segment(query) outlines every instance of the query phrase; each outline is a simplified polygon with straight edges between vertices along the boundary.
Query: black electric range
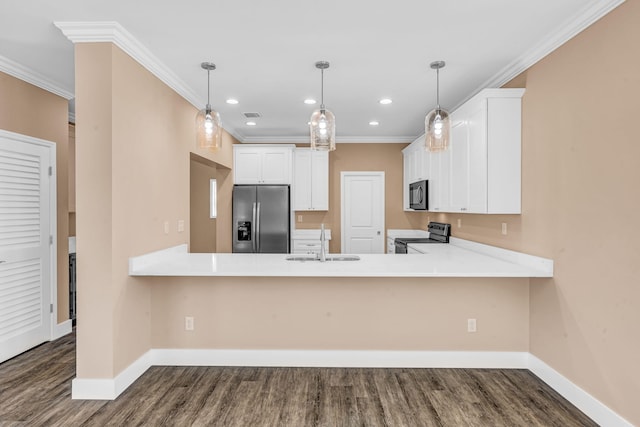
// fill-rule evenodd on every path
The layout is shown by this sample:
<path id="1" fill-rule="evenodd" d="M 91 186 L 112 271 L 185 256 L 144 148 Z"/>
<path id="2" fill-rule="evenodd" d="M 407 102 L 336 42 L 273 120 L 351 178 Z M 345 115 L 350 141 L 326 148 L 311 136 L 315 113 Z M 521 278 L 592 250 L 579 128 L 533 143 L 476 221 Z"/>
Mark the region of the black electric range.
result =
<path id="1" fill-rule="evenodd" d="M 450 224 L 434 222 L 428 224 L 429 238 L 397 238 L 394 240 L 395 250 L 395 254 L 407 254 L 407 245 L 411 243 L 449 243 L 450 231 L 451 227 Z"/>

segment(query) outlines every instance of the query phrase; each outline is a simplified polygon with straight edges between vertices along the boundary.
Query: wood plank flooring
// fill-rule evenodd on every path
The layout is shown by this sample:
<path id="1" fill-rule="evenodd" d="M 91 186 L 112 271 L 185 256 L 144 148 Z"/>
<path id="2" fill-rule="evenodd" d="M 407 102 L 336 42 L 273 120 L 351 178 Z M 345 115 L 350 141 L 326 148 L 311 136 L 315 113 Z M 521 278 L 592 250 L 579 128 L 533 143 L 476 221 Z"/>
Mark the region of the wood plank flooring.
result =
<path id="1" fill-rule="evenodd" d="M 115 401 L 71 401 L 71 381 L 75 374 L 75 336 L 71 334 L 54 342 L 44 344 L 0 365 L 0 426 L 287 426 L 562 426 L 593 426 L 597 425 L 527 370 L 473 369 L 368 369 L 216 367 L 152 367 Z"/>

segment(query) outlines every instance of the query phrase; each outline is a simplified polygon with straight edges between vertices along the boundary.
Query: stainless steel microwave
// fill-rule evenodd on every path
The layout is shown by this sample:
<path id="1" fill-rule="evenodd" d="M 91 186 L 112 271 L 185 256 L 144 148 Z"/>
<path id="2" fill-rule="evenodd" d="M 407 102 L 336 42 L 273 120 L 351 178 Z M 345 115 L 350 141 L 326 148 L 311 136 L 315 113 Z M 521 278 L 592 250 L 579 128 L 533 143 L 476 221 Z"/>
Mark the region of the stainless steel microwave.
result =
<path id="1" fill-rule="evenodd" d="M 409 208 L 416 210 L 428 210 L 428 180 L 422 180 L 410 184 L 409 193 Z"/>

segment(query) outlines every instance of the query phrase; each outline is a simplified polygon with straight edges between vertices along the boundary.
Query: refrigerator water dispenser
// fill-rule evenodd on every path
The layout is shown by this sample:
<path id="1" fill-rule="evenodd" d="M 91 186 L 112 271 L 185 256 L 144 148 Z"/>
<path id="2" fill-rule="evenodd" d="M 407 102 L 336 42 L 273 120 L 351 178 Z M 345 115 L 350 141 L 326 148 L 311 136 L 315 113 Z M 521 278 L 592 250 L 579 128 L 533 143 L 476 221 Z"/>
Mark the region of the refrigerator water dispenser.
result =
<path id="1" fill-rule="evenodd" d="M 237 224 L 237 240 L 240 241 L 251 241 L 251 222 L 249 221 L 239 221 Z"/>

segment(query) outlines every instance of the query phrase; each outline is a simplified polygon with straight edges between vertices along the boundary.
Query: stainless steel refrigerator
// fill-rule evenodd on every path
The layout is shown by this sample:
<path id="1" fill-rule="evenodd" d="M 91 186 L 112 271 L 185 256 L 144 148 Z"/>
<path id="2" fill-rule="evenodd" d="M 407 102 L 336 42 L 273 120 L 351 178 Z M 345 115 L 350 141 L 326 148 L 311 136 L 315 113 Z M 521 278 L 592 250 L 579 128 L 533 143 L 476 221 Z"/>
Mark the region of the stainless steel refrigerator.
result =
<path id="1" fill-rule="evenodd" d="M 288 185 L 235 185 L 233 189 L 233 244 L 232 253 L 290 253 L 290 190 Z"/>

